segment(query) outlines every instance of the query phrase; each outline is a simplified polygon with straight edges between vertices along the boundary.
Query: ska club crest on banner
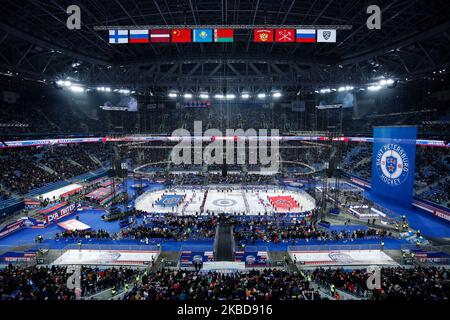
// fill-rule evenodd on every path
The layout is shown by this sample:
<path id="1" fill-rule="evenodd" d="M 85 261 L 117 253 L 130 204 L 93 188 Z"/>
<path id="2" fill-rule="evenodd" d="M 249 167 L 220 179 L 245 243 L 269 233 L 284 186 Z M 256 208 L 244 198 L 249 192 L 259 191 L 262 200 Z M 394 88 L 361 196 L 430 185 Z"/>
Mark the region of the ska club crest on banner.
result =
<path id="1" fill-rule="evenodd" d="M 377 159 L 376 166 L 378 175 L 383 182 L 389 185 L 396 186 L 403 184 L 406 180 L 408 176 L 409 170 L 409 161 L 408 156 L 406 152 L 400 145 L 394 144 L 385 144 L 378 150 L 376 161 Z"/>

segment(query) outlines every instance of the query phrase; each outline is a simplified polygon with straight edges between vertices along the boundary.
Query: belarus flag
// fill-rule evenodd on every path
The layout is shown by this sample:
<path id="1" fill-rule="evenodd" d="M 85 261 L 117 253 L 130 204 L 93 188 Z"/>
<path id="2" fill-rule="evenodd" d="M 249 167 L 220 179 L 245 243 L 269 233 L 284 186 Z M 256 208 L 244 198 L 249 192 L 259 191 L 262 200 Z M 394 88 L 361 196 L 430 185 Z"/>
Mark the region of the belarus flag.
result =
<path id="1" fill-rule="evenodd" d="M 316 30 L 314 29 L 297 29 L 296 32 L 296 40 L 297 42 L 308 43 L 315 43 L 316 41 Z"/>
<path id="2" fill-rule="evenodd" d="M 155 43 L 163 43 L 170 42 L 170 34 L 169 30 L 163 29 L 153 29 L 155 30 L 150 30 L 150 42 Z"/>
<path id="3" fill-rule="evenodd" d="M 149 41 L 149 37 L 148 30 L 130 30 L 129 33 L 130 39 L 129 37 L 129 42 L 132 43 L 148 43 Z"/>
<path id="4" fill-rule="evenodd" d="M 275 41 L 278 42 L 295 42 L 295 30 L 293 29 L 276 29 Z"/>
<path id="5" fill-rule="evenodd" d="M 234 30 L 232 29 L 214 29 L 214 41 L 217 42 L 233 42 L 234 40 Z"/>
<path id="6" fill-rule="evenodd" d="M 183 43 L 192 42 L 191 34 L 191 30 L 189 29 L 173 29 L 171 32 L 171 34 L 172 42 L 179 43 Z"/>

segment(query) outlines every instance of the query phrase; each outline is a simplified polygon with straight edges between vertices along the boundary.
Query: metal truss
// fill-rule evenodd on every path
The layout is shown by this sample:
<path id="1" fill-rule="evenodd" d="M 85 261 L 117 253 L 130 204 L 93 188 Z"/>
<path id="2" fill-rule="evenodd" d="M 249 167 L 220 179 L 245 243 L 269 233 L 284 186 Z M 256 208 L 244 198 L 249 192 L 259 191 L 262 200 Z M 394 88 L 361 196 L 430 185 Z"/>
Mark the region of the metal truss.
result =
<path id="1" fill-rule="evenodd" d="M 57 0 L 40 1 L 3 0 L 0 15 L 0 71 L 11 75 L 49 81 L 69 77 L 85 84 L 119 86 L 163 91 L 169 89 L 213 92 L 228 89 L 236 92 L 280 89 L 295 95 L 300 90 L 311 90 L 324 86 L 348 84 L 364 84 L 382 76 L 387 76 L 402 80 L 424 77 L 437 70 L 445 69 L 450 72 L 450 3 L 445 0 L 432 1 L 406 0 L 378 1 L 383 13 L 381 30 L 368 30 L 365 24 L 367 16 L 364 11 L 371 1 L 350 0 L 346 1 L 283 0 L 279 1 L 263 0 L 244 1 L 234 0 L 198 0 L 176 1 L 165 0 L 139 1 L 133 0 L 125 1 L 87 0 L 79 4 L 82 12 L 82 30 L 70 30 L 66 28 L 66 7 L 71 3 Z M 96 31 L 94 27 L 112 26 L 159 26 L 167 28 L 183 25 L 194 27 L 209 25 L 220 26 L 246 26 L 235 33 L 235 43 L 219 44 L 173 44 L 113 45 L 108 43 L 106 31 Z M 338 42 L 334 44 L 259 44 L 253 42 L 251 28 L 258 25 L 273 26 L 324 25 L 348 25 L 353 27 L 338 31 Z"/>

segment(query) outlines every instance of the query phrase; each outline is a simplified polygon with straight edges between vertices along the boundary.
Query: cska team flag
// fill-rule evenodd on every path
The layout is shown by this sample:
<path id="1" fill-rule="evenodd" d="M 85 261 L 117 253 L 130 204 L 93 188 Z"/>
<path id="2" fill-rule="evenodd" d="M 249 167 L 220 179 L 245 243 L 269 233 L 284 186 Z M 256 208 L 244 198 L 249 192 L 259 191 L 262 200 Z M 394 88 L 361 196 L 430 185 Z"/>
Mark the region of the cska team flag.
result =
<path id="1" fill-rule="evenodd" d="M 150 30 L 150 42 L 155 43 L 165 43 L 170 42 L 170 34 L 169 30 L 163 29 L 152 29 L 154 30 Z"/>
<path id="2" fill-rule="evenodd" d="M 232 29 L 214 29 L 214 41 L 217 42 L 233 42 L 234 40 L 234 30 Z"/>
<path id="3" fill-rule="evenodd" d="M 276 29 L 275 40 L 277 42 L 295 42 L 295 29 Z"/>
<path id="4" fill-rule="evenodd" d="M 149 39 L 148 30 L 129 30 L 129 42 L 132 43 L 148 43 L 149 41 Z"/>
<path id="5" fill-rule="evenodd" d="M 185 43 L 192 42 L 191 31 L 190 29 L 173 29 L 171 32 L 171 34 L 172 42 L 177 43 Z"/>
<path id="6" fill-rule="evenodd" d="M 273 30 L 271 29 L 254 29 L 254 42 L 273 42 Z"/>

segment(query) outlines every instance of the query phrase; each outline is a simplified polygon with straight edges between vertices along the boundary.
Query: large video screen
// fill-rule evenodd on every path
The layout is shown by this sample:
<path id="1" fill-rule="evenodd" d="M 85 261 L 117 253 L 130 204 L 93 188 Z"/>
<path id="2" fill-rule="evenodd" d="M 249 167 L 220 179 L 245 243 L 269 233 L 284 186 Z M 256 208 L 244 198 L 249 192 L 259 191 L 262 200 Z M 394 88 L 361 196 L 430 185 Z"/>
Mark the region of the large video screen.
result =
<path id="1" fill-rule="evenodd" d="M 131 96 L 126 96 L 124 97 L 115 97 L 104 102 L 102 106 L 99 107 L 103 109 L 104 110 L 113 110 L 120 111 L 137 112 L 138 110 L 138 106 L 136 98 L 135 98 Z"/>
<path id="2" fill-rule="evenodd" d="M 319 100 L 318 106 L 326 108 L 327 106 L 331 106 L 342 105 L 343 108 L 352 108 L 356 106 L 356 101 L 355 96 L 353 92 L 347 92 L 334 92 L 323 94 L 318 95 L 318 102 Z"/>

